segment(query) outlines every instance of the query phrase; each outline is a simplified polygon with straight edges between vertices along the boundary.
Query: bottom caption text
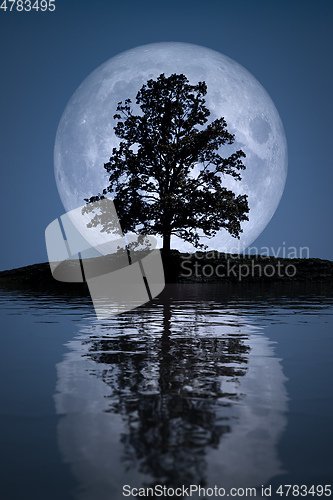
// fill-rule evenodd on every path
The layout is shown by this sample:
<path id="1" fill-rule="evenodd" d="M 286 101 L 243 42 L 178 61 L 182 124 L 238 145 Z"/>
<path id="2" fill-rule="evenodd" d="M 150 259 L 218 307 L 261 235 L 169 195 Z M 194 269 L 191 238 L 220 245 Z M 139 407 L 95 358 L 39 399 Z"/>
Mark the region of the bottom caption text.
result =
<path id="1" fill-rule="evenodd" d="M 173 488 L 161 485 L 156 485 L 153 487 L 134 487 L 127 485 L 123 485 L 123 496 L 128 497 L 220 497 L 298 497 L 331 497 L 331 485 L 290 485 L 286 484 L 275 487 L 264 485 L 260 487 L 244 488 L 232 488 L 228 489 L 216 486 L 212 487 L 202 487 L 197 485 L 183 486 Z"/>

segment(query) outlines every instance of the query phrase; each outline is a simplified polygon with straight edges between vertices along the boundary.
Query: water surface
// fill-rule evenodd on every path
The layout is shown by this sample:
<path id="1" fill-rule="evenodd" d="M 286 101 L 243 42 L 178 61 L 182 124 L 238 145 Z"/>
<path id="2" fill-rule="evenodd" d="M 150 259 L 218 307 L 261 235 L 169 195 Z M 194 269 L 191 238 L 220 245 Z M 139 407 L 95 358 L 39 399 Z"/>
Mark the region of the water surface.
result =
<path id="1" fill-rule="evenodd" d="M 258 487 L 272 485 L 274 491 L 280 484 L 331 484 L 333 466 L 331 425 L 333 413 L 332 388 L 332 287 L 328 285 L 196 285 L 172 285 L 149 304 L 107 320 L 97 320 L 89 297 L 80 297 L 4 291 L 1 298 L 1 412 L 3 492 L 3 499 L 63 499 L 102 500 L 123 498 L 122 485 L 153 487 L 158 484 L 174 487 L 194 484 L 209 487 Z"/>

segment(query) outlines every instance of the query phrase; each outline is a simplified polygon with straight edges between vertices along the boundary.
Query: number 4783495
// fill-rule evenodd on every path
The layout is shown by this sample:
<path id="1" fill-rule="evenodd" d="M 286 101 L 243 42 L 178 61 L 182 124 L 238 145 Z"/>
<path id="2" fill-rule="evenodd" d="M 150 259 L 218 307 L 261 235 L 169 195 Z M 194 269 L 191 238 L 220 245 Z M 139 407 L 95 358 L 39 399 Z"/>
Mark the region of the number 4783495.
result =
<path id="1" fill-rule="evenodd" d="M 34 10 L 37 11 L 49 11 L 51 12 L 55 10 L 55 0 L 37 0 L 33 1 L 29 0 L 3 0 L 0 6 L 0 10 L 1 9 L 6 12 L 7 10 L 10 12 L 15 11 L 26 11 L 26 12 Z"/>

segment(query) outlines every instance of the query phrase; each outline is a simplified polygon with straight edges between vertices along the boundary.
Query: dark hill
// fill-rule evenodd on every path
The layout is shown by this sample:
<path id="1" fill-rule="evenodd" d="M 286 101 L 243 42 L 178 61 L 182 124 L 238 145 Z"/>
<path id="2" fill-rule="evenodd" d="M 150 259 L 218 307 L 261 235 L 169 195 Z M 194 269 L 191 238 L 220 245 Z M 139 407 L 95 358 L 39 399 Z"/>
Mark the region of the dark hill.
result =
<path id="1" fill-rule="evenodd" d="M 312 282 L 333 281 L 333 262 L 316 258 L 302 259 L 287 259 L 263 256 L 223 255 L 211 252 L 206 253 L 184 254 L 173 250 L 168 262 L 164 264 L 168 282 L 173 283 L 232 283 L 271 282 Z M 48 262 L 0 272 L 0 286 L 14 288 L 33 288 L 71 292 L 87 292 L 87 287 L 85 283 L 63 283 L 53 279 Z"/>

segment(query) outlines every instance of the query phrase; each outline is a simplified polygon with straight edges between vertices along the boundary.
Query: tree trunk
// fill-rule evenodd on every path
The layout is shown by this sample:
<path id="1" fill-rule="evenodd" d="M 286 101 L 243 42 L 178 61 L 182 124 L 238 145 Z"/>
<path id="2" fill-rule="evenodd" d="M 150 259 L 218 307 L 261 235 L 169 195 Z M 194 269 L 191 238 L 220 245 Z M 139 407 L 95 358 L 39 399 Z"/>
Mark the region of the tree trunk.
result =
<path id="1" fill-rule="evenodd" d="M 163 237 L 163 253 L 165 256 L 169 256 L 170 254 L 171 236 L 171 234 L 164 234 Z"/>
<path id="2" fill-rule="evenodd" d="M 170 262 L 170 256 L 171 252 L 170 251 L 171 235 L 170 233 L 168 234 L 164 234 L 163 237 L 163 242 L 162 257 L 164 270 L 165 280 L 166 283 L 170 283 L 172 278 L 171 279 L 172 272 Z"/>

